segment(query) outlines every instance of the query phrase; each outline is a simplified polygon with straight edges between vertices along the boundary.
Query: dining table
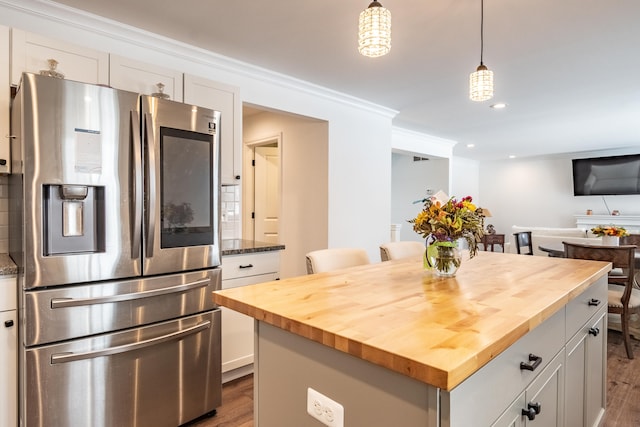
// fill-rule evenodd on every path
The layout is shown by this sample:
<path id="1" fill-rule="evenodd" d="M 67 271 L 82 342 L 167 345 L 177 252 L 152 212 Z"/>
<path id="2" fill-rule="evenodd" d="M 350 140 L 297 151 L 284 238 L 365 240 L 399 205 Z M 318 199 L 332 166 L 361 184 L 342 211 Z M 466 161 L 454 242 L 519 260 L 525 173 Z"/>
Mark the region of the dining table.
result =
<path id="1" fill-rule="evenodd" d="M 564 257 L 564 245 L 561 243 L 548 243 L 543 245 L 539 245 L 538 248 L 542 251 L 548 253 L 548 256 L 553 257 Z M 636 247 L 635 254 L 635 268 L 640 270 L 640 247 Z M 600 246 L 598 245 L 591 245 L 594 246 Z"/>

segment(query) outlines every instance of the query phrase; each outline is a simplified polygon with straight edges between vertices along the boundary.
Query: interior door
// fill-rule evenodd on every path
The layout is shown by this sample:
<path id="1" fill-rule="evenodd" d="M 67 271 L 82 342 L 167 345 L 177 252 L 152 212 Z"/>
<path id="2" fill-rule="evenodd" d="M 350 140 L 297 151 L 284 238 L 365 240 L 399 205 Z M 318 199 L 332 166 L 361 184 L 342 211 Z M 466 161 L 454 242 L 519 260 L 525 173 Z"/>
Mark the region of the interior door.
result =
<path id="1" fill-rule="evenodd" d="M 255 190 L 255 240 L 271 243 L 279 243 L 280 192 L 280 159 L 278 147 L 271 147 L 263 146 L 255 148 L 255 166 L 254 170 Z"/>

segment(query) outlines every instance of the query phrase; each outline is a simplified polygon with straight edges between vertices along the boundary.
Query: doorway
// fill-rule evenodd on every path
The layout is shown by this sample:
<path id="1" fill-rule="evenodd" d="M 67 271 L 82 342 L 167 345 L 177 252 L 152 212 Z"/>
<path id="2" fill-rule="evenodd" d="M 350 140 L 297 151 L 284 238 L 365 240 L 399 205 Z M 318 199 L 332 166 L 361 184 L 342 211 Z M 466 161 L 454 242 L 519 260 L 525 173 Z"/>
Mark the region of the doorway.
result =
<path id="1" fill-rule="evenodd" d="M 243 223 L 243 233 L 245 239 L 275 244 L 280 243 L 281 192 L 281 135 L 244 143 L 244 166 L 245 176 L 243 192 L 244 196 Z"/>

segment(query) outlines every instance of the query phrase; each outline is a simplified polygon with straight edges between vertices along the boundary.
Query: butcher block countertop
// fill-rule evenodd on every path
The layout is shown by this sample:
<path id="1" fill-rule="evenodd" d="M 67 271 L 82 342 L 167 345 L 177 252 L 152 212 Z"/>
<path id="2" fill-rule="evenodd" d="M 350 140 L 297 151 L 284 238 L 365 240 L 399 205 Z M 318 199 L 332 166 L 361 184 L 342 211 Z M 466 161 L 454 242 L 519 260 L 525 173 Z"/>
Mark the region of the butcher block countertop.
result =
<path id="1" fill-rule="evenodd" d="M 527 333 L 555 313 L 611 269 L 610 264 L 604 262 L 485 252 L 480 252 L 472 259 L 465 259 L 455 278 L 440 278 L 422 268 L 422 260 L 418 258 L 386 262 L 219 291 L 213 294 L 216 303 L 293 333 L 448 391 L 452 389 Z"/>

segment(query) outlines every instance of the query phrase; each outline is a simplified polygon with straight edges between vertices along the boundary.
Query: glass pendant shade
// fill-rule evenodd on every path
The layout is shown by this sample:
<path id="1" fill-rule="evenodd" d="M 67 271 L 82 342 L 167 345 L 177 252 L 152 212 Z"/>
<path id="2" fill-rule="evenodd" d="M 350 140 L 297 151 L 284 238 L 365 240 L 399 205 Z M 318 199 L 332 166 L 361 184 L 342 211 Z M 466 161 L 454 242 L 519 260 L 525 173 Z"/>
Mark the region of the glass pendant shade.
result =
<path id="1" fill-rule="evenodd" d="M 470 99 L 473 101 L 485 101 L 491 99 L 493 96 L 494 87 L 493 78 L 493 72 L 489 70 L 485 65 L 481 64 L 476 71 L 470 74 Z"/>
<path id="2" fill-rule="evenodd" d="M 373 1 L 365 10 L 360 13 L 359 20 L 359 32 L 358 49 L 361 54 L 368 57 L 377 57 L 385 55 L 390 51 L 391 45 L 391 14 L 389 10 L 385 8 L 377 1 Z"/>

